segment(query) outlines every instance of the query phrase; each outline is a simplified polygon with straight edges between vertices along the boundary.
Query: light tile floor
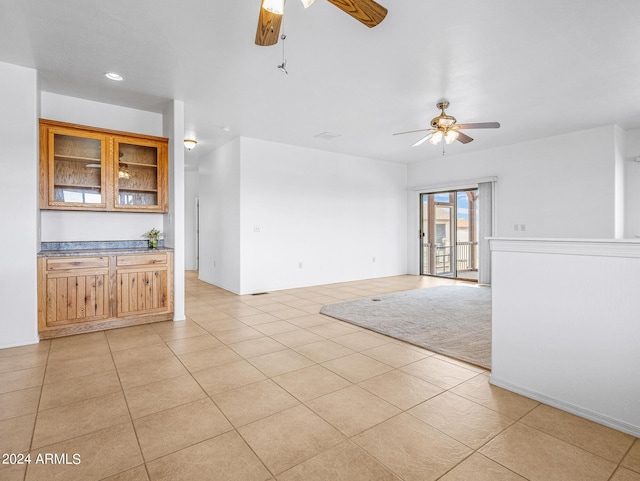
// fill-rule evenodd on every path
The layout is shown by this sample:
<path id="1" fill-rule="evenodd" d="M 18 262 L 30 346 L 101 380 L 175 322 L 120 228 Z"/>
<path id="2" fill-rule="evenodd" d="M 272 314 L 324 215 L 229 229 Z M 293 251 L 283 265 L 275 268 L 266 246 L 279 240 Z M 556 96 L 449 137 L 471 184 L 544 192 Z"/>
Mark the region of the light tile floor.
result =
<path id="1" fill-rule="evenodd" d="M 186 321 L 159 323 L 57 339 L 30 346 L 0 350 L 0 453 L 31 454 L 31 465 L 0 464 L 0 480 L 142 480 L 371 481 L 375 480 L 510 481 L 522 480 L 551 481 L 640 481 L 640 440 L 489 385 L 489 373 L 484 370 L 318 314 L 322 304 L 454 282 L 450 280 L 405 276 L 296 289 L 254 296 L 238 296 L 198 280 L 195 271 L 186 275 Z M 68 464 L 35 463 L 38 455 L 68 455 Z M 73 454 L 80 454 L 80 464 L 74 464 Z"/>

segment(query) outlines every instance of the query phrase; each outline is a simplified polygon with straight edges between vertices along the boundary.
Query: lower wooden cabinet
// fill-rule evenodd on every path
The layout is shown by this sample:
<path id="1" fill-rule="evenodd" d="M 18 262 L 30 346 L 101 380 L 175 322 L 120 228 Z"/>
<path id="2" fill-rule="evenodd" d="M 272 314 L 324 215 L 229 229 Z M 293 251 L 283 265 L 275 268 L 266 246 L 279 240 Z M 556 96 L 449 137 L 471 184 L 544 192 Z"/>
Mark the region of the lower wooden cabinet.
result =
<path id="1" fill-rule="evenodd" d="M 164 254 L 117 256 L 116 279 L 117 290 L 116 301 L 117 317 L 129 316 L 133 314 L 145 314 L 166 311 L 169 304 L 168 266 L 165 253 Z"/>
<path id="2" fill-rule="evenodd" d="M 173 252 L 144 254 L 125 254 L 101 256 L 38 257 L 38 330 L 42 339 L 62 336 L 170 319 L 173 317 Z"/>
<path id="3" fill-rule="evenodd" d="M 91 271 L 79 270 L 75 272 L 52 272 L 46 274 L 46 326 L 51 327 L 106 319 L 109 315 L 109 271 Z"/>

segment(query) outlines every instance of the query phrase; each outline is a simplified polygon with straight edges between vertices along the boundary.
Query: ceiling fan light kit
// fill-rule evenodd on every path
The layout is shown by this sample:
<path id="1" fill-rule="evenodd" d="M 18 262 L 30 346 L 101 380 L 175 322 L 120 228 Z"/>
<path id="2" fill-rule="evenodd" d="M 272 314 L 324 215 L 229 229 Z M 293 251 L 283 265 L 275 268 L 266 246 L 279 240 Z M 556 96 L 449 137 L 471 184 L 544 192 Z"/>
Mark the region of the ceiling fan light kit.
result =
<path id="1" fill-rule="evenodd" d="M 446 145 L 451 144 L 457 140 L 464 144 L 471 142 L 474 139 L 460 131 L 463 129 L 476 129 L 499 128 L 500 124 L 497 122 L 491 122 L 458 124 L 456 118 L 446 114 L 445 109 L 449 108 L 449 101 L 443 100 L 435 104 L 441 111 L 440 115 L 432 119 L 430 124 L 430 128 L 395 133 L 392 135 L 400 135 L 419 132 L 428 132 L 424 137 L 412 144 L 412 147 L 416 147 L 427 141 L 436 146 L 443 138 Z M 444 154 L 444 143 L 443 145 L 443 156 Z"/>
<path id="2" fill-rule="evenodd" d="M 450 130 L 444 135 L 446 144 L 450 144 L 454 142 L 458 138 L 459 134 L 456 130 Z"/>
<path id="3" fill-rule="evenodd" d="M 262 8 L 269 12 L 273 14 L 282 15 L 284 14 L 284 10 L 285 0 L 263 0 L 262 4 Z"/>
<path id="4" fill-rule="evenodd" d="M 439 131 L 434 132 L 430 138 L 429 137 L 429 142 L 433 145 L 437 145 L 442 139 L 443 135 L 442 131 L 438 130 Z"/>

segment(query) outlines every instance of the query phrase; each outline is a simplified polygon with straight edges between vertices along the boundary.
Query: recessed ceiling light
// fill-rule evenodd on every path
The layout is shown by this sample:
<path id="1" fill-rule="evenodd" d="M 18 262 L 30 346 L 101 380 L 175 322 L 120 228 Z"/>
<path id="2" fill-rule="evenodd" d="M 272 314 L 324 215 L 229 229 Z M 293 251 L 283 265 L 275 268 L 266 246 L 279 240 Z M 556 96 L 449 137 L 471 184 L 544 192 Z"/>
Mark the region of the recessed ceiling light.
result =
<path id="1" fill-rule="evenodd" d="M 116 81 L 123 81 L 124 79 L 124 77 L 117 73 L 113 72 L 109 72 L 104 74 L 108 79 Z"/>

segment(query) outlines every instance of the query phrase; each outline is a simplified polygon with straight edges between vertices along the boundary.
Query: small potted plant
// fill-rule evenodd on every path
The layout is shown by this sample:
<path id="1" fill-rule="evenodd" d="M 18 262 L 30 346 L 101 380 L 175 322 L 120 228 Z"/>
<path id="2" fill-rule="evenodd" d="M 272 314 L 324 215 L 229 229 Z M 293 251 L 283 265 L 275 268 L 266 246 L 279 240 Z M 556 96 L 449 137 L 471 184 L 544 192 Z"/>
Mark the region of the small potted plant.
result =
<path id="1" fill-rule="evenodd" d="M 141 236 L 149 240 L 148 241 L 149 248 L 157 248 L 158 246 L 158 241 L 163 238 L 164 234 L 157 229 L 153 228 Z"/>

